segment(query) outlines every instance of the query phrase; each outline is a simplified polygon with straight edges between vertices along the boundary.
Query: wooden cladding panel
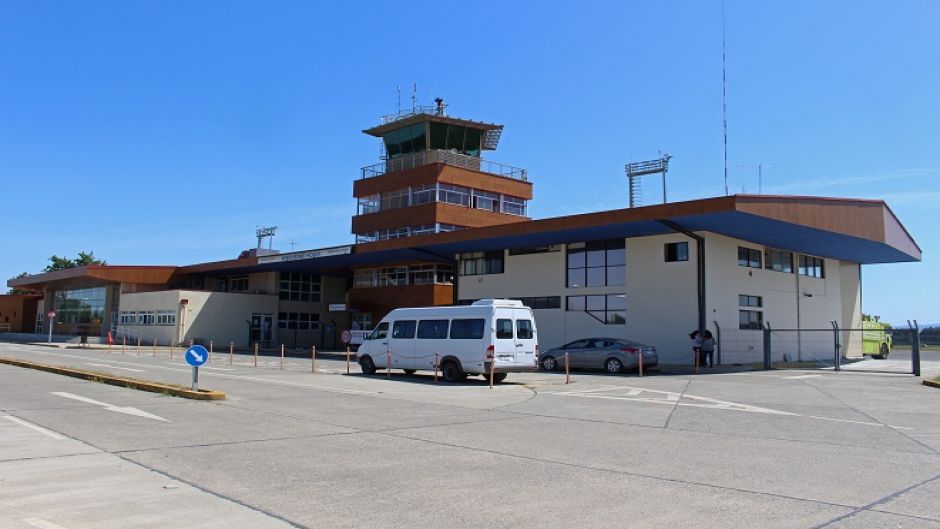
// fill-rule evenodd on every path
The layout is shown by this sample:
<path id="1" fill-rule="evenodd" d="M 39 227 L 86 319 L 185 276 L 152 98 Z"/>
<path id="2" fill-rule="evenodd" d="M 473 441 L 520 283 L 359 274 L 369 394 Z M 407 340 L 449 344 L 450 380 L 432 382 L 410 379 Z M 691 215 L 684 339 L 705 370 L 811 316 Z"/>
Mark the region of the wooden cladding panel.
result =
<path id="1" fill-rule="evenodd" d="M 352 217 L 352 232 L 360 234 L 380 230 L 441 223 L 467 227 L 479 227 L 522 222 L 526 222 L 528 218 L 443 203 L 436 203 L 396 209 Z"/>
<path id="2" fill-rule="evenodd" d="M 514 196 L 528 200 L 533 197 L 532 185 L 530 182 L 440 163 L 435 163 L 384 175 L 354 181 L 353 196 L 358 198 L 401 189 L 410 186 L 429 184 L 437 182 L 463 186 L 486 191 Z"/>

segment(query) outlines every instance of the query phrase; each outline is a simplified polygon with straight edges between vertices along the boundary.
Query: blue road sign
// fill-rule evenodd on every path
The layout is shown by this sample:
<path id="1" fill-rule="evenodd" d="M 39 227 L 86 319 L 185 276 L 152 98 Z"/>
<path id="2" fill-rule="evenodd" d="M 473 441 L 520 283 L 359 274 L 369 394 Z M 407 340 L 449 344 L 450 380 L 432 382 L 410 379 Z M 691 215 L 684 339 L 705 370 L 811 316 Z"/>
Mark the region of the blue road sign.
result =
<path id="1" fill-rule="evenodd" d="M 205 347 L 198 345 L 194 345 L 187 349 L 184 356 L 188 364 L 194 367 L 198 367 L 204 364 L 208 359 L 208 352 Z"/>

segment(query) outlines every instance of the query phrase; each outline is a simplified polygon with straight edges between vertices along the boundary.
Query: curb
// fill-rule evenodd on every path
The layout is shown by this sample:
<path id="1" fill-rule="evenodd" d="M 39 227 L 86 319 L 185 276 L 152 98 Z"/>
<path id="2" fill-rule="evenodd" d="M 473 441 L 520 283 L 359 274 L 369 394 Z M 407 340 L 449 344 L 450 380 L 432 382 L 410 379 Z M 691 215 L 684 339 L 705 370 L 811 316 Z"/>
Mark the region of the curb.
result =
<path id="1" fill-rule="evenodd" d="M 932 380 L 925 379 L 922 381 L 923 385 L 935 388 L 940 389 L 940 382 L 936 382 Z"/>
<path id="2" fill-rule="evenodd" d="M 0 357 L 0 364 L 5 364 L 44 371 L 67 376 L 138 390 L 157 393 L 163 393 L 173 396 L 196 400 L 222 400 L 226 399 L 225 393 L 213 390 L 202 390 L 196 391 L 160 383 L 139 380 L 97 372 L 38 363 L 29 361 Z"/>

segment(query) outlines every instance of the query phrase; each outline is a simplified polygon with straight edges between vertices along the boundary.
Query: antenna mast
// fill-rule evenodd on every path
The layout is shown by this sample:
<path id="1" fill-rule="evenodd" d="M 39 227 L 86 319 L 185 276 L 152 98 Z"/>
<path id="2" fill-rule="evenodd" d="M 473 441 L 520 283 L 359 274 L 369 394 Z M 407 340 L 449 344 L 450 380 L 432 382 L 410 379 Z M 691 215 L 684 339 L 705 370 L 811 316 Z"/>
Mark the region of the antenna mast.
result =
<path id="1" fill-rule="evenodd" d="M 269 237 L 269 249 L 271 249 L 273 243 L 273 239 L 277 230 L 277 226 L 272 226 L 266 227 L 258 226 L 256 230 L 256 236 L 258 240 L 257 249 L 262 249 L 264 239 Z"/>
<path id="2" fill-rule="evenodd" d="M 726 63 L 726 33 L 725 10 L 725 1 L 722 0 L 722 86 L 723 108 L 723 133 L 724 155 L 724 195 L 728 196 L 728 151 L 727 118 Z"/>
<path id="3" fill-rule="evenodd" d="M 757 164 L 739 164 L 738 167 L 743 168 L 756 168 L 758 172 L 758 194 L 762 194 L 762 174 L 765 169 L 769 171 L 775 168 L 775 165 L 770 165 L 763 163 L 759 163 Z"/>
<path id="4" fill-rule="evenodd" d="M 629 163 L 625 165 L 625 171 L 628 179 L 629 197 L 629 207 L 631 208 L 640 206 L 642 202 L 642 191 L 640 185 L 640 177 L 645 175 L 662 173 L 663 199 L 663 203 L 667 203 L 666 184 L 666 176 L 668 172 L 668 168 L 669 160 L 673 157 L 660 151 L 660 158 L 641 162 Z"/>

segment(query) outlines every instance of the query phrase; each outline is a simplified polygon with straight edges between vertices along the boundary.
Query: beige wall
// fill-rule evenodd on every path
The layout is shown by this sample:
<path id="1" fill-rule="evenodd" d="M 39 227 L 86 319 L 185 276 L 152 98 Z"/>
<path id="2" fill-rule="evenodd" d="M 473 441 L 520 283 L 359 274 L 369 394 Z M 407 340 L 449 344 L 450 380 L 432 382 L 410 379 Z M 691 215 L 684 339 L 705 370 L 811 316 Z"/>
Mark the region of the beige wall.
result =
<path id="1" fill-rule="evenodd" d="M 495 297 L 561 296 L 561 309 L 535 310 L 541 349 L 545 351 L 578 338 L 597 336 L 631 339 L 656 346 L 662 363 L 691 363 L 693 359 L 688 334 L 698 326 L 696 242 L 681 234 L 626 239 L 626 287 L 565 288 L 565 251 L 519 256 L 507 256 L 504 274 L 459 277 L 459 299 Z M 706 278 L 706 319 L 709 329 L 716 332 L 716 321 L 723 331 L 722 355 L 724 363 L 753 362 L 762 360 L 762 335 L 761 331 L 739 330 L 739 294 L 762 297 L 764 320 L 776 329 L 831 329 L 830 320 L 837 320 L 841 326 L 860 325 L 859 284 L 857 264 L 825 259 L 825 278 L 813 278 L 769 270 L 740 267 L 737 263 L 738 245 L 764 250 L 762 246 L 710 233 L 700 233 L 705 238 Z M 774 361 L 786 355 L 788 360 L 817 358 L 831 360 L 833 337 L 832 332 L 782 332 L 774 337 Z M 625 292 L 627 297 L 627 325 L 605 325 L 583 312 L 565 312 L 566 296 Z M 689 243 L 689 261 L 664 263 L 664 244 L 684 241 Z"/>
<path id="2" fill-rule="evenodd" d="M 176 325 L 119 325 L 119 334 L 125 334 L 132 338 L 139 336 L 144 343 L 151 343 L 155 337 L 159 344 L 178 343 L 188 343 L 190 339 L 201 340 L 207 344 L 211 340 L 218 344 L 233 342 L 239 347 L 249 346 L 247 321 L 253 312 L 277 314 L 277 296 L 184 290 L 170 290 L 157 292 L 125 294 L 121 297 L 120 311 L 152 311 L 173 310 L 177 312 Z M 181 299 L 189 300 L 185 306 L 181 305 Z"/>

